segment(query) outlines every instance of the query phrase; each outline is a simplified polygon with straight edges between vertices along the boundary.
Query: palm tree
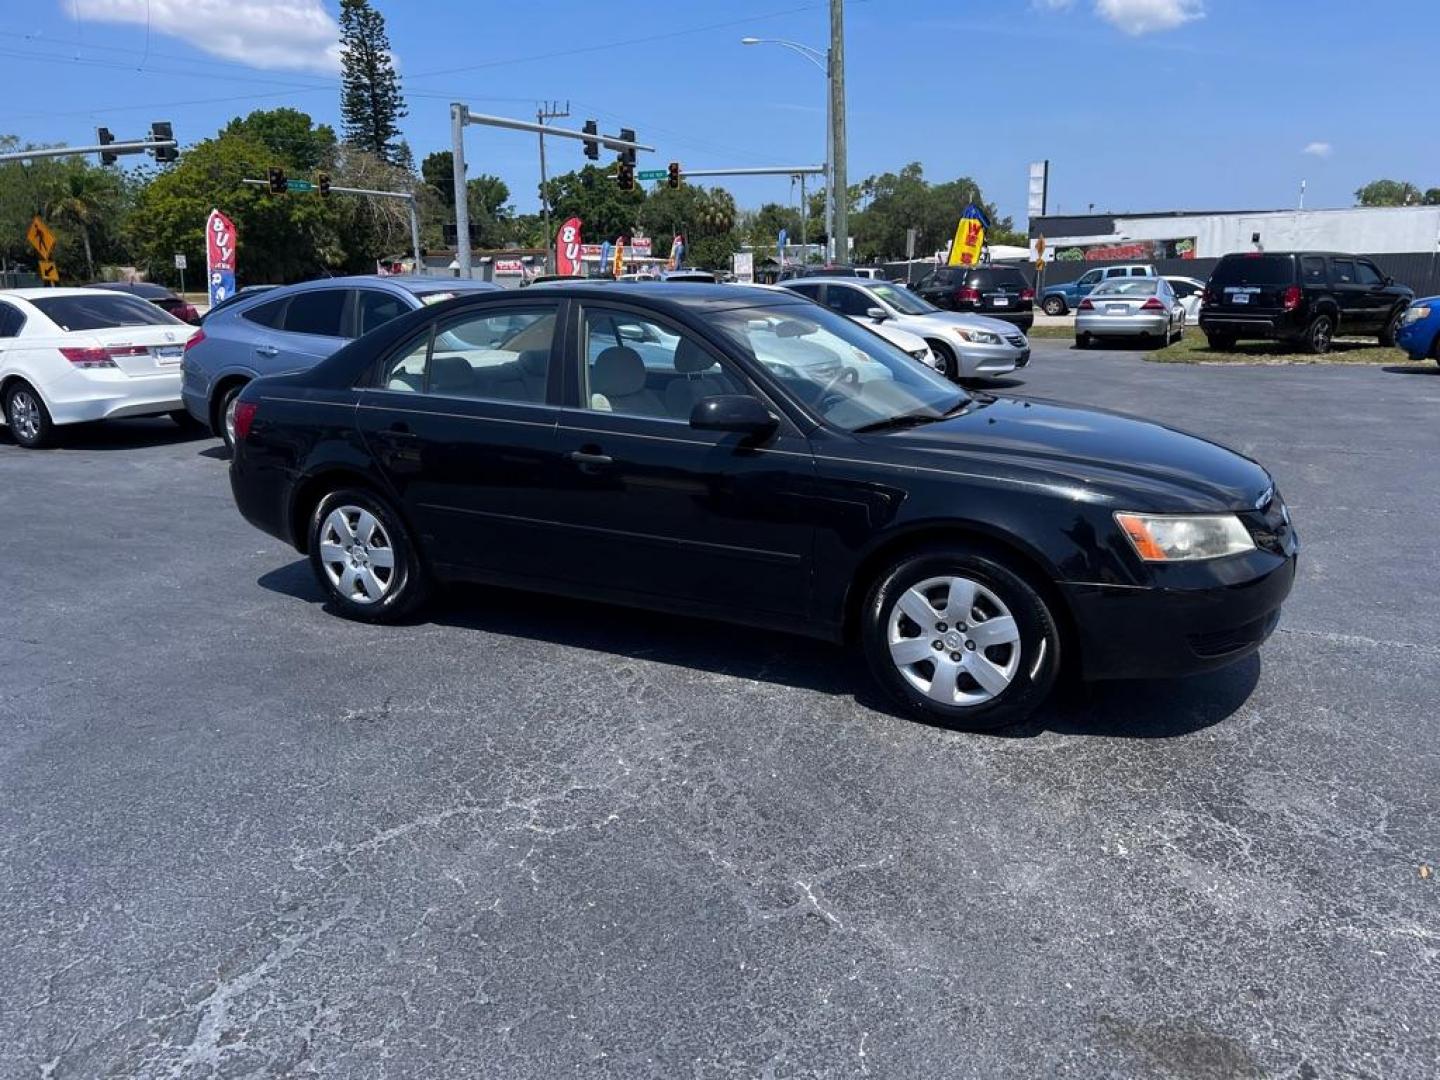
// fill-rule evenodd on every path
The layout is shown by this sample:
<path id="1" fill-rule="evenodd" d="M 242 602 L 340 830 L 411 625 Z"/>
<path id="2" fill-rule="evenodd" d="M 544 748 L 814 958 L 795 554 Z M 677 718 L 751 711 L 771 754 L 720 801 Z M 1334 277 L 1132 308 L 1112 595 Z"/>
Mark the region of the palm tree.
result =
<path id="1" fill-rule="evenodd" d="M 102 203 L 107 193 L 103 185 L 104 178 L 94 170 L 83 165 L 66 173 L 58 190 L 49 200 L 45 208 L 45 217 L 50 220 L 70 224 L 78 230 L 82 238 L 89 280 L 95 280 L 95 271 L 91 241 L 91 228 L 102 215 Z"/>

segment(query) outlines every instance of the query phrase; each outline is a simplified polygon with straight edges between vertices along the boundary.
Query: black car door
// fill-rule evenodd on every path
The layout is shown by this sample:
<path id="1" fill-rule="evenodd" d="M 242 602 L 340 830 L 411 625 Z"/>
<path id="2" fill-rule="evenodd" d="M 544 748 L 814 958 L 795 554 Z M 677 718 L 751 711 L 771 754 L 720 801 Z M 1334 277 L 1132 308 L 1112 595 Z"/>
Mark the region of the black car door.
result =
<path id="1" fill-rule="evenodd" d="M 1358 283 L 1355 259 L 1347 256 L 1330 258 L 1331 283 L 1340 312 L 1338 333 L 1348 334 L 1373 332 L 1370 322 L 1371 318 L 1364 288 Z"/>
<path id="2" fill-rule="evenodd" d="M 562 569 L 576 585 L 600 595 L 625 595 L 646 602 L 768 618 L 802 614 L 808 603 L 813 527 L 798 508 L 800 491 L 814 471 L 807 441 L 781 412 L 777 431 L 760 444 L 740 434 L 697 430 L 688 425 L 696 401 L 723 393 L 762 396 L 733 362 L 695 334 L 655 314 L 618 305 L 585 302 L 572 319 L 574 345 L 569 349 L 566 398 L 557 435 L 564 477 L 555 494 L 552 511 L 568 525 L 570 554 Z"/>
<path id="3" fill-rule="evenodd" d="M 396 491 L 431 561 L 451 571 L 489 578 L 547 577 L 558 554 L 548 517 L 557 471 L 556 429 L 560 380 L 555 355 L 560 300 L 526 300 L 437 318 L 381 360 L 359 400 L 358 421 L 369 448 Z"/>
<path id="4" fill-rule="evenodd" d="M 1362 305 L 1364 314 L 1363 333 L 1379 334 L 1389 318 L 1395 300 L 1388 288 L 1385 277 L 1374 264 L 1363 258 L 1357 258 L 1355 262 L 1357 289 L 1357 304 Z"/>

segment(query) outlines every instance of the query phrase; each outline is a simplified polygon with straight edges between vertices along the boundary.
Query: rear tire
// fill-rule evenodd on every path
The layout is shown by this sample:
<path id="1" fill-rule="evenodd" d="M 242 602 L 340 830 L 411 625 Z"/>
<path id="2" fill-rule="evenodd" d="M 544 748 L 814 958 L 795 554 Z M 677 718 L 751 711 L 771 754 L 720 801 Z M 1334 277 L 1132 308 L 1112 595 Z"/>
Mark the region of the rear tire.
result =
<path id="1" fill-rule="evenodd" d="M 338 489 L 320 500 L 311 516 L 308 533 L 310 565 L 334 612 L 352 620 L 376 623 L 396 622 L 423 603 L 428 593 L 428 580 L 418 552 L 402 519 L 387 500 L 366 489 Z"/>
<path id="2" fill-rule="evenodd" d="M 1213 350 L 1220 351 L 1228 351 L 1234 348 L 1237 339 L 1233 335 L 1211 332 L 1206 334 L 1208 346 Z"/>
<path id="3" fill-rule="evenodd" d="M 1051 296 L 1044 299 L 1041 306 L 1045 314 L 1054 317 L 1061 316 L 1067 313 L 1068 306 L 1063 296 Z"/>
<path id="4" fill-rule="evenodd" d="M 213 426 L 214 433 L 221 438 L 227 450 L 233 455 L 235 446 L 233 430 L 234 426 L 234 412 L 236 401 L 246 384 L 242 382 L 228 387 L 222 394 L 215 408 L 215 422 Z"/>
<path id="5" fill-rule="evenodd" d="M 861 615 L 861 643 L 876 682 L 909 714 L 923 720 L 965 730 L 993 731 L 1023 721 L 1046 699 L 1059 673 L 1061 640 L 1056 621 L 1042 596 L 1022 577 L 994 557 L 953 545 L 938 545 L 904 556 L 872 586 Z"/>
<path id="6" fill-rule="evenodd" d="M 1090 348 L 1092 344 L 1092 336 L 1088 334 L 1078 334 L 1075 340 L 1075 345 L 1077 349 L 1085 350 Z"/>
<path id="7" fill-rule="evenodd" d="M 1302 338 L 1305 351 L 1315 355 L 1322 355 L 1329 352 L 1332 344 L 1333 324 L 1329 316 L 1325 314 L 1319 314 L 1313 319 L 1307 328 Z"/>
<path id="8" fill-rule="evenodd" d="M 11 435 L 19 446 L 29 449 L 39 449 L 54 445 L 56 439 L 53 421 L 43 400 L 35 389 L 23 381 L 16 381 L 6 393 L 4 402 L 5 418 Z"/>

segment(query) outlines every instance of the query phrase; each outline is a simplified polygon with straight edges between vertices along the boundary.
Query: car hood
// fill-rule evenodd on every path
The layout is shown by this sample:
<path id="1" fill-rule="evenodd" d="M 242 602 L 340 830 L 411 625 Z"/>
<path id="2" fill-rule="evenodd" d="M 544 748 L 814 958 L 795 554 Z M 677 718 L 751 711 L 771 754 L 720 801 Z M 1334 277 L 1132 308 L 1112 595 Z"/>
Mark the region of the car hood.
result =
<path id="1" fill-rule="evenodd" d="M 1267 471 L 1256 462 L 1214 442 L 1155 423 L 1110 412 L 1047 402 L 982 397 L 961 415 L 921 427 L 878 434 L 886 443 L 915 453 L 914 465 L 1007 477 L 1027 483 L 1066 489 L 1071 496 L 1111 502 L 1119 509 L 1162 511 L 1252 510 L 1272 483 Z"/>
<path id="2" fill-rule="evenodd" d="M 904 315 L 895 320 L 901 328 L 914 333 L 948 333 L 955 327 L 983 330 L 1002 335 L 1012 335 L 1019 332 L 1011 323 L 988 317 L 957 312 L 939 311 L 923 315 Z"/>

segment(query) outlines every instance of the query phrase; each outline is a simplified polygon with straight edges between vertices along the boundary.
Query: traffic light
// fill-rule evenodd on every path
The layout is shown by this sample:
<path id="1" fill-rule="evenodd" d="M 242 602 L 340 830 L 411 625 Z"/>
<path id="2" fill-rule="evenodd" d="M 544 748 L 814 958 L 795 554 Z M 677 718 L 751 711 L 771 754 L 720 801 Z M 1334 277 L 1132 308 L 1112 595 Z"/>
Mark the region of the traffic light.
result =
<path id="1" fill-rule="evenodd" d="M 282 167 L 270 166 L 267 171 L 268 187 L 270 194 L 284 194 L 287 190 L 287 177 Z"/>
<path id="2" fill-rule="evenodd" d="M 116 140 L 108 128 L 102 127 L 97 130 L 97 141 L 103 146 L 108 146 Z M 102 165 L 114 165 L 118 159 L 118 154 L 107 151 L 101 151 L 100 158 Z"/>
<path id="3" fill-rule="evenodd" d="M 636 151 L 632 148 L 627 148 L 620 151 L 620 159 L 624 162 L 632 166 L 636 163 Z M 634 142 L 636 138 L 636 132 L 632 129 L 621 128 L 619 134 L 619 138 L 625 141 Z"/>
<path id="4" fill-rule="evenodd" d="M 173 128 L 171 123 L 167 121 L 153 122 L 150 131 L 150 139 L 156 141 L 169 141 L 174 139 Z M 178 148 L 171 146 L 156 146 L 153 151 L 154 157 L 157 162 L 164 163 L 172 162 L 178 159 Z"/>
<path id="5" fill-rule="evenodd" d="M 329 174 L 324 172 L 319 172 L 316 177 L 316 184 L 319 195 L 323 198 L 328 198 L 331 190 L 331 178 Z"/>
<path id="6" fill-rule="evenodd" d="M 633 166 L 628 162 L 622 160 L 619 165 L 617 176 L 618 188 L 623 191 L 632 191 L 635 187 L 635 174 Z"/>
<path id="7" fill-rule="evenodd" d="M 599 140 L 586 138 L 584 142 L 584 153 L 587 158 L 596 161 L 599 157 Z M 582 130 L 588 136 L 598 136 L 598 125 L 596 120 L 587 120 L 584 124 Z"/>
<path id="8" fill-rule="evenodd" d="M 668 186 L 673 189 L 678 188 L 681 182 L 681 170 L 680 163 L 671 161 L 668 167 Z"/>

